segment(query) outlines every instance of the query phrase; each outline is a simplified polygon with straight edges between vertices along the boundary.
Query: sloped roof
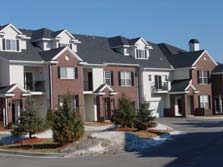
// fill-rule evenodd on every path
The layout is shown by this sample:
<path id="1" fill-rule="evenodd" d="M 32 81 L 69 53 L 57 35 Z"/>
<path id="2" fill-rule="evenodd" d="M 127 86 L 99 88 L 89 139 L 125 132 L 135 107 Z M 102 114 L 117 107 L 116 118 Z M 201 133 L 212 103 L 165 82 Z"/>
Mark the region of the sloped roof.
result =
<path id="1" fill-rule="evenodd" d="M 10 89 L 16 85 L 17 84 L 13 84 L 9 86 L 1 86 L 0 89 L 0 94 L 6 94 Z"/>
<path id="2" fill-rule="evenodd" d="M 46 51 L 43 51 L 39 52 L 39 53 L 41 57 L 44 61 L 48 61 L 52 60 L 53 56 L 54 58 L 55 56 L 56 55 L 62 51 L 65 47 L 59 47 L 61 48 L 57 48 Z"/>
<path id="3" fill-rule="evenodd" d="M 194 63 L 204 51 L 204 50 L 195 51 L 191 52 L 188 52 L 183 50 L 167 44 L 161 43 L 163 44 L 159 44 L 160 49 L 162 50 L 167 59 L 174 68 L 178 68 L 191 67 Z"/>
<path id="4" fill-rule="evenodd" d="M 223 64 L 219 63 L 218 64 L 214 69 L 212 72 L 213 73 L 223 73 Z"/>
<path id="5" fill-rule="evenodd" d="M 187 87 L 190 83 L 190 79 L 187 79 L 183 80 L 177 80 L 172 82 L 171 85 L 171 90 L 168 92 L 184 92 Z"/>

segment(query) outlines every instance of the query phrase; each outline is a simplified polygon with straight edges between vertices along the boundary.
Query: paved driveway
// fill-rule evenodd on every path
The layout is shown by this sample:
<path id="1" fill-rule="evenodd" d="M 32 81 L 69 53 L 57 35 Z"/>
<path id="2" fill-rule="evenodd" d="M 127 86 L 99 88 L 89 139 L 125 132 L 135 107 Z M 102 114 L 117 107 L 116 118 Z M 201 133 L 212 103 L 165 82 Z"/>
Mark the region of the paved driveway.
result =
<path id="1" fill-rule="evenodd" d="M 222 128 L 220 127 L 219 120 L 205 120 L 183 119 L 170 118 L 166 119 L 159 119 L 160 123 L 165 123 L 171 126 L 180 131 L 184 131 L 187 133 L 181 135 L 175 136 L 171 139 L 165 143 L 157 147 L 152 148 L 142 152 L 123 153 L 112 155 L 103 155 L 99 157 L 93 157 L 74 159 L 46 159 L 34 158 L 16 157 L 0 156 L 0 166 L 7 167 L 14 167 L 12 166 L 21 167 L 37 167 L 41 166 L 54 167 L 73 167 L 71 166 L 83 167 L 87 166 L 92 167 L 101 167 L 99 166 L 108 167 L 144 167 L 142 166 L 151 167 L 222 167 L 223 165 L 222 150 L 223 152 L 223 133 L 221 132 Z"/>

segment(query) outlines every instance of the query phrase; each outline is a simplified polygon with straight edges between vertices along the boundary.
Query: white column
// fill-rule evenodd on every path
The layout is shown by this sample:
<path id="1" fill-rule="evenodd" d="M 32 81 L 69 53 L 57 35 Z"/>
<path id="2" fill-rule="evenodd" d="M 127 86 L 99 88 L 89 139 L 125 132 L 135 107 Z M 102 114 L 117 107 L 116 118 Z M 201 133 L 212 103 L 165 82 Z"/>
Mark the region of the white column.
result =
<path id="1" fill-rule="evenodd" d="M 221 114 L 223 112 L 222 109 L 223 109 L 222 106 L 222 98 L 219 94 L 219 109 Z"/>
<path id="2" fill-rule="evenodd" d="M 97 110 L 96 97 L 92 97 L 94 98 L 94 121 L 98 121 L 97 118 Z"/>

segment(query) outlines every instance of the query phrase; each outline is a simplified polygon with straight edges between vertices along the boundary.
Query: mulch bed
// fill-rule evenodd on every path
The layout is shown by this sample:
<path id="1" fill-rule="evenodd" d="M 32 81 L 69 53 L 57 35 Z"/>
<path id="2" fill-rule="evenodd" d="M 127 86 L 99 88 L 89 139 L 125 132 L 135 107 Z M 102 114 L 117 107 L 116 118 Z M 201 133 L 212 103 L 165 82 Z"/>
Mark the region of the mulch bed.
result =
<path id="1" fill-rule="evenodd" d="M 126 127 L 122 128 L 117 128 L 113 130 L 116 131 L 127 131 L 125 132 L 132 131 L 130 132 L 135 131 L 138 129 L 133 128 Z"/>
<path id="2" fill-rule="evenodd" d="M 46 139 L 34 137 L 30 139 L 29 138 L 27 139 L 22 140 L 15 143 L 24 144 L 37 144 L 45 141 Z"/>

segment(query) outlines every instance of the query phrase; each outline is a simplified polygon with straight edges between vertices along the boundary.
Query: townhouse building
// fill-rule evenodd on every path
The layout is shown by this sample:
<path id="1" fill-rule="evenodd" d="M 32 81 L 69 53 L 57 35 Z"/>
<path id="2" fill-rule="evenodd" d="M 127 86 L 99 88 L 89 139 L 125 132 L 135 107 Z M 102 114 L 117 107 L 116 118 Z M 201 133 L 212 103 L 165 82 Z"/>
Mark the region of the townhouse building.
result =
<path id="1" fill-rule="evenodd" d="M 211 79 L 212 85 L 212 95 L 213 95 L 212 99 L 213 103 L 211 104 L 213 104 L 213 108 L 214 114 L 218 115 L 222 115 L 223 113 L 223 64 L 219 63 L 215 68 L 212 73 Z"/>
<path id="2" fill-rule="evenodd" d="M 0 26 L 0 126 L 5 126 L 10 122 L 17 123 L 20 113 L 24 107 L 26 96 L 32 96 L 34 101 L 34 106 L 43 117 L 50 108 L 56 111 L 62 104 L 62 96 L 68 93 L 72 96 L 73 106 L 84 121 L 97 121 L 110 120 L 114 110 L 118 108 L 118 100 L 123 94 L 127 96 L 136 110 L 139 109 L 141 103 L 145 101 L 150 103 L 150 109 L 153 109 L 153 113 L 155 117 L 172 116 L 205 115 L 211 115 L 215 113 L 216 107 L 212 107 L 212 100 L 215 105 L 214 95 L 212 99 L 213 88 L 211 82 L 211 76 L 216 72 L 217 64 L 207 51 L 199 49 L 199 42 L 196 40 L 190 40 L 190 50 L 186 51 L 167 44 L 156 44 L 146 40 L 142 37 L 131 39 L 121 36 L 109 37 L 103 37 L 74 34 L 65 29 L 64 30 L 54 31 L 44 28 L 36 30 L 28 30 L 18 28 L 11 24 Z"/>

